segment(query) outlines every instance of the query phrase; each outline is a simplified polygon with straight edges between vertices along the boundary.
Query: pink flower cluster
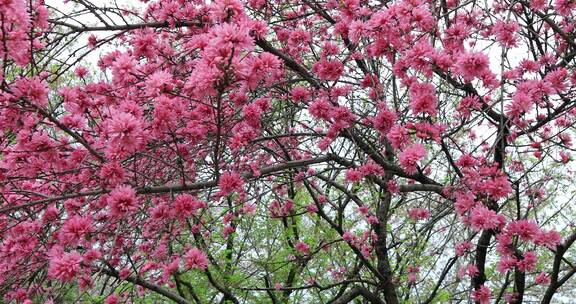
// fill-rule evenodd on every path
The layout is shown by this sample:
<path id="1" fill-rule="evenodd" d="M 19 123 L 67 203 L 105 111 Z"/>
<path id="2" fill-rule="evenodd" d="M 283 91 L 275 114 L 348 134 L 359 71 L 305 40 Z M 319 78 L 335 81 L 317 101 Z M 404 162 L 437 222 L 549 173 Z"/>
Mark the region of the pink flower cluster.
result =
<path id="1" fill-rule="evenodd" d="M 220 189 L 219 196 L 226 196 L 234 192 L 241 193 L 243 192 L 244 181 L 242 177 L 239 173 L 235 172 L 224 172 L 220 177 L 218 185 Z"/>
<path id="2" fill-rule="evenodd" d="M 434 86 L 430 83 L 420 83 L 414 82 L 410 87 L 410 108 L 414 114 L 418 114 L 422 113 L 427 114 L 434 117 L 437 113 L 437 103 L 436 92 Z"/>
<path id="3" fill-rule="evenodd" d="M 81 245 L 83 240 L 90 235 L 93 231 L 93 223 L 91 217 L 83 217 L 76 215 L 66 220 L 59 233 L 58 237 L 60 244 L 64 246 L 69 245 Z"/>
<path id="4" fill-rule="evenodd" d="M 477 289 L 472 292 L 472 297 L 473 299 L 481 304 L 490 304 L 491 294 L 491 292 L 489 288 L 484 285 Z"/>
<path id="5" fill-rule="evenodd" d="M 313 65 L 312 70 L 315 74 L 317 74 L 320 79 L 325 80 L 330 80 L 335 81 L 339 79 L 344 71 L 344 66 L 342 62 L 338 60 L 322 60 L 317 62 Z"/>
<path id="6" fill-rule="evenodd" d="M 373 249 L 370 241 L 371 237 L 373 240 L 375 237 L 371 231 L 364 231 L 360 236 L 356 235 L 350 231 L 345 231 L 342 236 L 343 240 L 361 251 L 364 257 L 369 257 Z"/>
<path id="7" fill-rule="evenodd" d="M 358 182 L 362 179 L 369 175 L 374 175 L 379 176 L 384 174 L 384 170 L 380 166 L 376 164 L 371 162 L 360 166 L 358 168 L 346 170 L 345 177 L 346 182 Z"/>
<path id="8" fill-rule="evenodd" d="M 29 33 L 35 31 L 39 33 L 48 28 L 48 11 L 43 1 L 2 1 L 0 4 L 0 10 L 3 16 L 2 24 L 6 45 L 0 52 L 3 56 L 5 51 L 7 59 L 12 60 L 19 66 L 23 67 L 29 63 L 32 51 L 38 50 L 43 46 L 40 40 L 40 34 L 31 38 Z M 2 79 L 5 75 L 0 75 Z"/>
<path id="9" fill-rule="evenodd" d="M 506 222 L 505 218 L 502 214 L 498 214 L 494 211 L 489 209 L 482 205 L 478 205 L 472 209 L 470 213 L 470 217 L 469 221 L 472 228 L 477 231 L 483 230 L 498 229 L 503 228 Z"/>
<path id="10" fill-rule="evenodd" d="M 81 268 L 82 256 L 78 252 L 74 251 L 69 253 L 60 252 L 54 253 L 50 260 L 48 271 L 48 275 L 50 278 L 57 279 L 61 281 L 71 281 L 80 274 Z"/>
<path id="11" fill-rule="evenodd" d="M 191 248 L 193 249 L 188 250 L 183 257 L 185 264 L 186 267 L 190 269 L 196 269 L 203 270 L 207 269 L 208 265 L 208 259 L 207 257 L 200 249 L 196 248 Z"/>
<path id="12" fill-rule="evenodd" d="M 409 174 L 413 174 L 417 173 L 417 165 L 420 160 L 426 155 L 426 150 L 422 144 L 417 143 L 410 146 L 402 151 L 399 157 L 399 161 L 405 171 Z"/>
<path id="13" fill-rule="evenodd" d="M 195 215 L 200 209 L 208 207 L 206 203 L 198 200 L 189 194 L 181 194 L 176 197 L 173 204 L 175 213 L 178 217 L 183 219 L 188 218 Z"/>
<path id="14" fill-rule="evenodd" d="M 276 200 L 273 201 L 269 204 L 268 209 L 271 218 L 275 218 L 284 217 L 290 214 L 294 207 L 294 203 L 292 200 L 288 199 L 289 200 L 285 200 L 282 204 L 280 201 Z"/>
<path id="15" fill-rule="evenodd" d="M 119 186 L 112 190 L 108 199 L 108 203 L 110 208 L 110 215 L 120 217 L 138 210 L 138 201 L 136 197 L 136 193 L 134 189 L 129 186 Z"/>
<path id="16" fill-rule="evenodd" d="M 412 208 L 408 210 L 408 215 L 412 220 L 416 221 L 421 220 L 425 220 L 429 218 L 430 217 L 430 213 L 428 209 L 420 208 Z"/>
<path id="17" fill-rule="evenodd" d="M 461 54 L 460 54 L 453 68 L 454 72 L 462 77 L 466 81 L 471 81 L 477 78 L 482 80 L 485 85 L 488 84 L 494 85 L 495 75 L 490 71 L 488 55 L 480 52 L 466 52 Z"/>

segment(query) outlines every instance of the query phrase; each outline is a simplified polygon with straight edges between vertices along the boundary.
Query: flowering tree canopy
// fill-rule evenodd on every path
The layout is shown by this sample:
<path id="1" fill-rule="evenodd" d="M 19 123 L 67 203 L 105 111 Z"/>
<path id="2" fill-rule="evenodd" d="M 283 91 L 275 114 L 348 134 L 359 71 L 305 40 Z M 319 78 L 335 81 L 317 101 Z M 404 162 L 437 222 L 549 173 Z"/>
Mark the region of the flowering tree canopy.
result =
<path id="1" fill-rule="evenodd" d="M 157 0 L 125 5 L 92 3 L 85 0 L 1 0 L 0 5 L 0 294 L 6 303 L 106 303 L 143 302 L 210 303 L 451 303 L 472 301 L 478 303 L 558 303 L 574 297 L 576 265 L 572 152 L 576 118 L 576 2 L 569 0 L 404 0 L 382 1 L 354 0 Z"/>

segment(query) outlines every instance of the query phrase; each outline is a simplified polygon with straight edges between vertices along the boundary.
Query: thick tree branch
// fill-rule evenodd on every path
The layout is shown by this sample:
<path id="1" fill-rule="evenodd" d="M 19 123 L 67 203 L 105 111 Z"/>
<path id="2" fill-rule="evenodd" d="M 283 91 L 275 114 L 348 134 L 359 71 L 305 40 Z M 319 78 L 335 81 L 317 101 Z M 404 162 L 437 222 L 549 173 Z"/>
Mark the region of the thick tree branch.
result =
<path id="1" fill-rule="evenodd" d="M 364 287 L 360 286 L 355 286 L 348 291 L 343 294 L 343 295 L 336 299 L 334 299 L 328 302 L 330 304 L 342 304 L 351 303 L 356 297 L 361 296 L 370 303 L 375 304 L 388 304 L 380 299 L 378 296 L 372 293 Z"/>
<path id="2" fill-rule="evenodd" d="M 124 280 L 142 287 L 155 292 L 169 299 L 174 301 L 179 304 L 188 304 L 191 302 L 172 291 L 165 289 L 158 285 L 145 281 L 139 277 L 127 276 Z M 112 268 L 111 267 L 107 268 L 97 268 L 97 272 L 100 272 L 121 280 L 119 272 Z"/>

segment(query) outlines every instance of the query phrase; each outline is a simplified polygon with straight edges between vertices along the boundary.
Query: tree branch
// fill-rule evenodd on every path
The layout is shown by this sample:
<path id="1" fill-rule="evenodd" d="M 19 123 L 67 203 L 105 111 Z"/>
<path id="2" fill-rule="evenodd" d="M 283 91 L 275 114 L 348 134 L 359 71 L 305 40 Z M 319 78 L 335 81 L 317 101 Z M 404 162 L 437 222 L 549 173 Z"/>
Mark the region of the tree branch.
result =
<path id="1" fill-rule="evenodd" d="M 124 280 L 140 286 L 164 296 L 165 297 L 174 301 L 179 304 L 189 304 L 190 302 L 186 299 L 171 291 L 163 288 L 161 286 L 145 281 L 138 277 L 128 276 Z M 121 279 L 118 271 L 110 267 L 106 268 L 101 267 L 96 269 L 97 271 L 116 278 Z"/>
<path id="2" fill-rule="evenodd" d="M 155 194 L 201 190 L 216 187 L 219 183 L 215 180 L 210 180 L 210 181 L 191 183 L 176 184 L 159 186 L 143 187 L 135 190 L 137 194 Z M 106 189 L 98 190 L 82 192 L 55 197 L 51 197 L 22 204 L 20 205 L 7 207 L 0 209 L 0 214 L 2 214 L 25 208 L 48 203 L 56 201 L 80 197 L 99 195 L 108 193 L 112 190 Z M 260 170 L 261 175 L 271 174 L 288 169 L 306 166 L 333 160 L 337 157 L 331 153 L 317 158 L 306 159 L 291 161 L 266 167 Z M 253 173 L 242 174 L 245 179 L 254 178 Z"/>

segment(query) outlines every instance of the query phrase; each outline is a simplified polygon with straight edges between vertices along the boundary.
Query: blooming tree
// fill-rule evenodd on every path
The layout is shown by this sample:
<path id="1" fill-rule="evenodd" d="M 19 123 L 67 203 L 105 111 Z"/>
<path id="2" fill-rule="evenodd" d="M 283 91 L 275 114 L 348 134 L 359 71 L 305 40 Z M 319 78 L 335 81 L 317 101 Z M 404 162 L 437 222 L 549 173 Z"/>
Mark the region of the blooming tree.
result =
<path id="1" fill-rule="evenodd" d="M 561 302 L 574 296 L 576 260 L 573 196 L 575 190 L 571 162 L 576 107 L 576 2 L 569 0 L 442 0 L 436 1 L 284 0 L 165 0 L 143 1 L 138 8 L 85 1 L 4 0 L 0 2 L 1 43 L 0 54 L 0 292 L 5 302 L 26 303 L 171 301 L 178 303 L 431 303 L 473 301 L 477 303 Z"/>

